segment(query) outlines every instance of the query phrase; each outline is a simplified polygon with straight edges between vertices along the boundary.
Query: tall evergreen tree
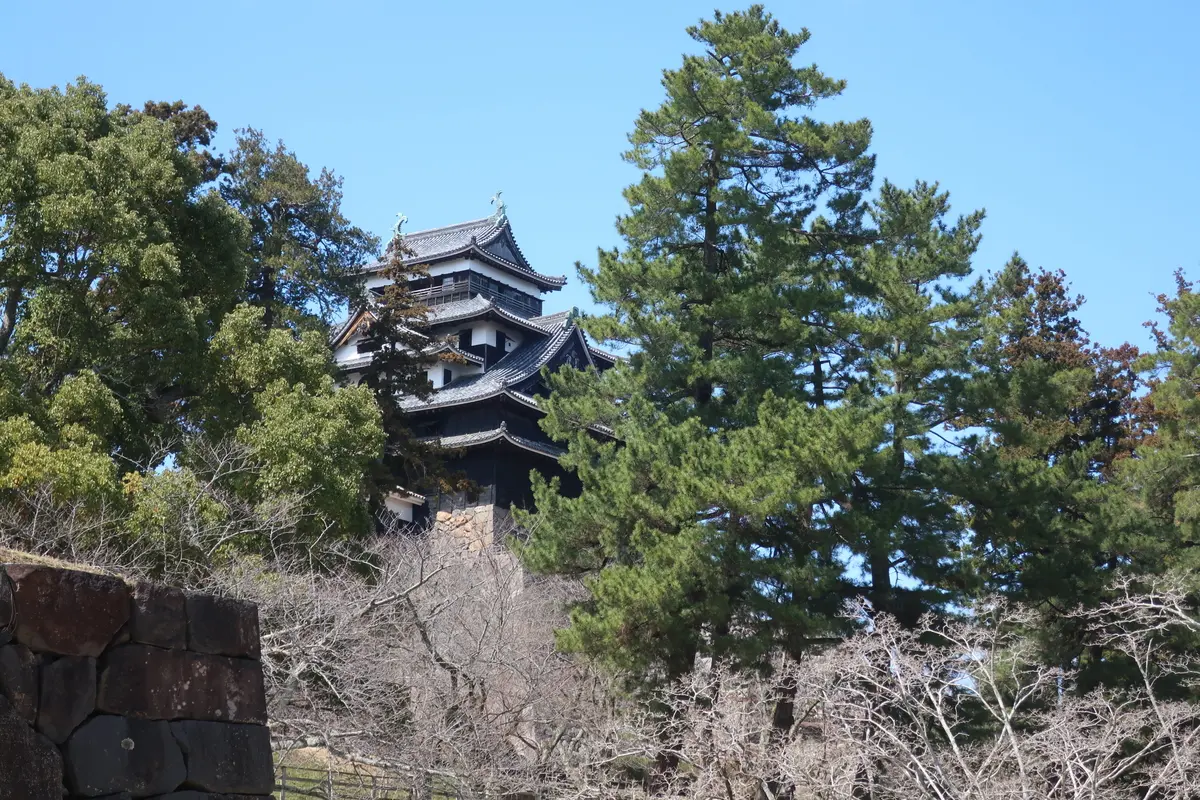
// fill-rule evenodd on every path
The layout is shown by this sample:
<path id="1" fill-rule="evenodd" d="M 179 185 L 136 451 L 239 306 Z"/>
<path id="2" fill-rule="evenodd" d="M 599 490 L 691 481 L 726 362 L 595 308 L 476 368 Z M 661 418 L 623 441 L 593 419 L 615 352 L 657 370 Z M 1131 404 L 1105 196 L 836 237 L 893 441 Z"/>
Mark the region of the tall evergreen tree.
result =
<path id="1" fill-rule="evenodd" d="M 947 434 L 961 416 L 959 399 L 972 373 L 971 346 L 978 333 L 978 307 L 967 283 L 983 215 L 981 211 L 948 223 L 949 197 L 936 186 L 918 182 L 909 192 L 885 182 L 871 211 L 877 240 L 856 253 L 853 272 L 860 299 L 855 315 L 842 320 L 842 326 L 857 342 L 858 354 L 850 366 L 863 389 L 857 400 L 885 409 L 874 447 L 858 472 L 834 522 L 836 529 L 863 566 L 866 594 L 877 608 L 913 625 L 923 613 L 957 596 L 963 587 L 958 560 L 966 522 L 954 491 L 955 462 L 960 454 Z"/>
<path id="2" fill-rule="evenodd" d="M 250 302 L 264 309 L 263 322 L 267 329 L 279 324 L 298 325 L 315 318 L 327 324 L 361 296 L 363 276 L 360 266 L 378 250 L 378 240 L 350 223 L 341 212 L 342 180 L 326 168 L 314 180 L 305 165 L 280 142 L 272 147 L 260 130 L 246 129 L 238 131 L 235 148 L 223 163 L 222 197 L 249 222 L 251 263 L 247 287 Z"/>
<path id="3" fill-rule="evenodd" d="M 985 433 L 969 441 L 962 494 L 970 509 L 977 567 L 983 586 L 1023 601 L 1063 608 L 1096 601 L 1116 569 L 1128 565 L 1140 548 L 1138 526 L 1129 524 L 1123 493 L 1112 480 L 1116 465 L 1131 454 L 1135 438 L 1133 413 L 1136 384 L 1133 347 L 1105 348 L 1091 344 L 1076 315 L 1083 299 L 1071 296 L 1062 272 L 1032 272 L 1024 261 L 1015 256 L 990 284 L 981 301 L 988 313 L 976 356 L 983 369 L 970 388 L 962 424 L 980 427 Z"/>
<path id="4" fill-rule="evenodd" d="M 964 572 L 974 572 L 974 592 L 999 594 L 1041 610 L 1038 637 L 1050 662 L 1080 667 L 1082 688 L 1121 679 L 1105 653 L 1083 648 L 1084 633 L 1063 612 L 1081 606 L 1093 607 L 1105 600 L 1116 574 L 1158 572 L 1163 552 L 1145 515 L 1138 513 L 1119 475 L 1137 440 L 1135 350 L 1131 345 L 1108 349 L 1091 343 L 1077 315 L 1084 299 L 1072 295 L 1063 273 L 1032 269 L 1017 255 L 985 285 L 979 300 L 984 322 L 973 356 L 979 368 L 963 396 L 963 414 L 957 424 L 970 433 L 963 437 L 957 492 L 971 523 Z"/>
<path id="5" fill-rule="evenodd" d="M 428 306 L 413 294 L 412 282 L 429 276 L 427 267 L 408 258 L 411 254 L 402 235 L 396 235 L 385 252 L 387 265 L 381 274 L 390 281 L 377 299 L 367 299 L 365 307 L 367 328 L 363 348 L 373 354 L 372 362 L 363 372 L 362 385 L 371 389 L 381 413 L 385 442 L 382 457 L 375 463 L 372 476 L 374 502 L 378 505 L 386 494 L 401 488 L 411 491 L 454 490 L 463 487 L 462 481 L 448 469 L 442 451 L 421 441 L 414 433 L 401 405 L 401 398 L 405 396 L 428 399 L 434 391 L 427 372 L 442 356 L 430 354 L 434 335 L 428 320 Z"/>
<path id="6" fill-rule="evenodd" d="M 1189 577 L 1200 592 L 1200 466 L 1200 375 L 1200 294 L 1181 272 L 1177 274 L 1175 295 L 1159 295 L 1159 310 L 1166 322 L 1151 324 L 1157 350 L 1146 355 L 1140 362 L 1150 390 L 1139 410 L 1147 434 L 1136 451 L 1138 458 L 1123 464 L 1123 476 L 1137 501 L 1137 510 L 1152 527 L 1152 536 L 1158 547 L 1146 554 L 1163 567 Z"/>
<path id="7" fill-rule="evenodd" d="M 553 376 L 545 428 L 570 444 L 564 464 L 578 473 L 584 488 L 579 498 L 562 498 L 551 484 L 535 485 L 538 512 L 525 558 L 536 569 L 590 574 L 591 599 L 576 609 L 562 644 L 625 667 L 668 678 L 688 671 L 698 653 L 731 656 L 756 665 L 777 645 L 794 651 L 828 630 L 845 591 L 838 544 L 826 511 L 873 443 L 861 407 L 829 401 L 851 387 L 837 372 L 839 335 L 832 321 L 848 304 L 840 269 L 846 247 L 858 242 L 873 165 L 868 122 L 830 123 L 809 117 L 811 107 L 842 92 L 843 83 L 793 61 L 809 34 L 787 32 L 759 5 L 742 13 L 720 14 L 688 30 L 703 50 L 664 74 L 665 103 L 639 116 L 626 159 L 643 170 L 642 180 L 625 191 L 631 211 L 617 221 L 626 248 L 601 254 L 597 270 L 581 270 L 596 300 L 611 312 L 584 322 L 591 334 L 637 347 L 631 360 L 599 376 L 567 370 Z M 590 432 L 598 423 L 615 431 L 616 441 L 598 441 Z"/>

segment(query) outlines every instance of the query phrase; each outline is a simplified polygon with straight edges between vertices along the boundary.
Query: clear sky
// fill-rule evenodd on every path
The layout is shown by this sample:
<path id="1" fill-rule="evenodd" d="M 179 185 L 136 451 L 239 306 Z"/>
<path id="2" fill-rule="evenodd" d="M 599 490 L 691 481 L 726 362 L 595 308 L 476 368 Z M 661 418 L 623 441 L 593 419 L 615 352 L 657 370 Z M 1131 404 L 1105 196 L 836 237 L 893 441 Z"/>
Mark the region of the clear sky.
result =
<path id="1" fill-rule="evenodd" d="M 638 109 L 660 102 L 659 77 L 691 44 L 683 29 L 713 8 L 712 2 L 609 0 L 602 2 L 359 2 L 77 2 L 0 0 L 0 73 L 35 86 L 61 85 L 83 74 L 105 86 L 113 103 L 181 99 L 204 106 L 222 125 L 222 146 L 234 128 L 250 125 L 286 142 L 312 167 L 329 166 L 345 178 L 345 210 L 355 223 L 383 235 L 401 210 L 414 230 L 486 216 L 490 195 L 502 188 L 519 242 L 536 269 L 574 279 L 546 308 L 589 306 L 586 292 L 574 278 L 573 262 L 595 263 L 595 247 L 616 245 L 613 219 L 624 207 L 619 191 L 637 175 L 618 158 Z M 1177 267 L 1200 275 L 1197 131 L 1200 121 L 1200 4 L 1192 2 L 924 2 L 892 0 L 781 1 L 766 4 L 790 28 L 808 27 L 813 36 L 800 57 L 849 82 L 845 96 L 825 106 L 822 116 L 869 117 L 874 124 L 879 176 L 907 185 L 917 178 L 942 182 L 960 211 L 988 209 L 977 269 L 994 271 L 1017 249 L 1034 265 L 1063 269 L 1089 301 L 1082 317 L 1097 340 L 1147 342 L 1141 323 L 1154 314 L 1152 293 L 1169 290 Z"/>

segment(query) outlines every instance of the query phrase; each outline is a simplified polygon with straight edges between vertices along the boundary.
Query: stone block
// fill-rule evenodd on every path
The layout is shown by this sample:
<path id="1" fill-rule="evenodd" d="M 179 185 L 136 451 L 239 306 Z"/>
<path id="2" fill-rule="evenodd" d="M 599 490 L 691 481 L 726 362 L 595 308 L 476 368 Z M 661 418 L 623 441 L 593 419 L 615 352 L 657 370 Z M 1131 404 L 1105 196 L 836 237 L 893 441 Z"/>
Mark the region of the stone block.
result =
<path id="1" fill-rule="evenodd" d="M 216 792 L 247 794 L 266 794 L 272 791 L 274 784 L 274 772 L 269 731 L 266 726 L 185 720 L 171 723 L 171 728 L 184 753 L 187 766 L 186 787 Z"/>
<path id="2" fill-rule="evenodd" d="M 0 568 L 0 634 L 9 636 L 14 622 L 14 613 L 11 583 L 8 579 L 5 571 Z M 7 644 L 7 641 L 2 641 L 0 644 Z"/>
<path id="3" fill-rule="evenodd" d="M 14 635 L 16 640 L 36 652 L 48 652 L 63 655 L 98 657 L 130 617 L 130 596 L 127 586 L 117 578 L 84 572 L 33 565 L 8 565 L 5 569 L 12 584 L 12 603 L 15 613 Z"/>
<path id="4" fill-rule="evenodd" d="M 180 747 L 172 735 L 168 722 L 132 719 L 118 716 L 100 715 L 88 720 L 73 733 L 63 748 L 66 764 L 66 784 L 72 794 L 92 798 L 126 791 L 134 798 L 165 794 L 179 788 L 186 776 L 186 768 Z"/>
<path id="5" fill-rule="evenodd" d="M 97 689 L 96 659 L 88 657 L 63 657 L 44 666 L 41 671 L 40 694 L 37 717 L 37 729 L 56 744 L 62 744 L 79 725 L 95 710 Z"/>
<path id="6" fill-rule="evenodd" d="M 186 600 L 188 635 L 188 649 L 209 654 L 258 659 L 261 654 L 259 636 L 258 611 L 256 604 L 234 599 L 201 594 L 188 594 Z"/>
<path id="7" fill-rule="evenodd" d="M 131 641 L 171 649 L 185 649 L 187 645 L 187 615 L 184 592 L 175 588 L 147 583 L 138 583 L 134 589 L 132 609 L 129 630 Z"/>
<path id="8" fill-rule="evenodd" d="M 16 713 L 6 699 L 0 696 L 0 800 L 61 800 L 63 775 L 62 757 L 55 745 L 32 729 L 21 716 Z"/>
<path id="9" fill-rule="evenodd" d="M 28 648 L 18 644 L 10 644 L 0 647 L 0 695 L 6 698 L 11 703 L 13 711 L 32 725 L 36 720 L 38 697 L 38 669 L 37 658 Z"/>
<path id="10" fill-rule="evenodd" d="M 241 723 L 266 723 L 266 705 L 261 666 L 255 661 L 130 644 L 115 648 L 107 653 L 101 661 L 97 707 L 103 712 L 146 719 L 165 720 L 189 719 Z"/>

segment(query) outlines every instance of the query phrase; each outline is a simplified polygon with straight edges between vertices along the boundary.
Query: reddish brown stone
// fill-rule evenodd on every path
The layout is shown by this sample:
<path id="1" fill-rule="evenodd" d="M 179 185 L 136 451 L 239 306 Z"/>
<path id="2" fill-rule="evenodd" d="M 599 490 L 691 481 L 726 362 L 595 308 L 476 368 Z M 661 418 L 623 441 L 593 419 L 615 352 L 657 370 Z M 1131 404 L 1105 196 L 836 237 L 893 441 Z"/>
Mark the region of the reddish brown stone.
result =
<path id="1" fill-rule="evenodd" d="M 37 657 L 27 648 L 18 644 L 11 644 L 0 647 L 0 696 L 6 697 L 10 702 L 15 712 L 26 720 L 30 725 L 36 720 L 38 697 L 38 674 Z"/>
<path id="2" fill-rule="evenodd" d="M 40 699 L 37 718 L 37 729 L 56 744 L 62 744 L 81 723 L 95 710 L 97 687 L 96 660 L 88 657 L 63 657 L 43 667 L 41 674 Z"/>
<path id="3" fill-rule="evenodd" d="M 83 572 L 32 565 L 8 565 L 5 569 L 12 582 L 12 599 L 15 612 L 15 639 L 36 652 L 48 652 L 64 655 L 98 657 L 129 618 L 130 611 L 129 590 L 122 581 L 112 577 Z"/>
<path id="4" fill-rule="evenodd" d="M 63 776 L 62 758 L 58 750 L 49 740 L 37 733 L 19 716 L 14 712 L 6 699 L 0 696 L 0 800 L 61 800 Z"/>
<path id="5" fill-rule="evenodd" d="M 149 583 L 138 583 L 133 592 L 133 603 L 129 629 L 130 641 L 172 649 L 184 649 L 187 645 L 187 616 L 184 593 L 180 589 Z"/>
<path id="6" fill-rule="evenodd" d="M 211 595 L 189 594 L 186 601 L 188 625 L 188 649 L 198 652 L 235 657 L 260 658 L 258 607 L 252 603 Z"/>
<path id="7" fill-rule="evenodd" d="M 112 649 L 102 658 L 97 707 L 104 712 L 157 720 L 189 719 L 249 723 L 266 723 L 266 707 L 261 665 L 255 661 L 175 650 L 164 650 L 144 645 L 131 644 Z"/>

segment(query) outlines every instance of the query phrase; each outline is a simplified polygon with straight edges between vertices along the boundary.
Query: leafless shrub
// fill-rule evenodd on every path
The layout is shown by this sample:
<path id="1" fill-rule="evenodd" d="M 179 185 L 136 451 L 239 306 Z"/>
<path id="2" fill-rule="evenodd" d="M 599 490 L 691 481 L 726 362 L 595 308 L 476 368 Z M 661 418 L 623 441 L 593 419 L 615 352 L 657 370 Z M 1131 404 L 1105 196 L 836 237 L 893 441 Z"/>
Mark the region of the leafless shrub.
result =
<path id="1" fill-rule="evenodd" d="M 868 623 L 862 632 L 839 645 L 796 662 L 780 660 L 769 678 L 733 672 L 722 666 L 700 670 L 659 698 L 670 713 L 647 715 L 606 731 L 612 755 L 648 763 L 671 741 L 680 766 L 668 779 L 662 794 L 692 798 L 833 798 L 995 800 L 1045 798 L 1194 798 L 1200 796 L 1200 708 L 1195 703 L 1163 699 L 1158 690 L 1163 681 L 1195 680 L 1200 657 L 1167 656 L 1166 636 L 1185 628 L 1200 633 L 1200 625 L 1178 586 L 1161 582 L 1139 592 L 1128 581 L 1118 586 L 1120 597 L 1100 608 L 1074 612 L 1094 643 L 1127 656 L 1136 667 L 1137 683 L 1076 695 L 1071 671 L 1039 663 L 1032 643 L 1022 634 L 1032 620 L 1026 612 L 1000 603 L 981 604 L 970 618 L 948 624 L 931 618 L 914 631 L 859 606 L 850 612 Z M 580 765 L 575 782 L 579 795 L 611 797 L 642 795 L 641 784 L 617 780 L 594 763 Z M 794 708 L 795 719 L 781 730 L 776 712 L 782 697 Z"/>
<path id="2" fill-rule="evenodd" d="M 564 608 L 571 588 L 563 582 L 529 578 L 502 544 L 469 554 L 436 536 L 396 534 L 379 537 L 364 552 L 341 552 L 338 566 L 318 565 L 263 560 L 224 574 L 222 590 L 254 599 L 259 604 L 272 729 L 281 747 L 320 745 L 365 761 L 453 776 L 464 791 L 531 791 L 563 774 L 579 744 L 607 710 L 605 684 L 576 661 L 556 651 L 552 632 L 566 623 Z"/>
<path id="3" fill-rule="evenodd" d="M 930 618 L 911 630 L 861 604 L 847 611 L 863 625 L 859 634 L 798 661 L 779 657 L 764 674 L 737 672 L 722 664 L 700 665 L 684 681 L 664 689 L 654 703 L 634 702 L 586 664 L 556 651 L 553 631 L 566 623 L 565 608 L 581 591 L 571 583 L 529 577 L 502 542 L 469 550 L 452 537 L 395 529 L 363 546 L 317 541 L 298 548 L 292 534 L 298 508 L 284 500 L 266 513 L 218 496 L 215 515 L 186 503 L 159 519 L 162 535 L 131 542 L 106 509 L 68 507 L 31 489 L 18 508 L 0 505 L 0 544 L 109 567 L 132 576 L 158 573 L 181 585 L 250 598 L 259 604 L 272 734 L 281 749 L 314 746 L 397 774 L 440 775 L 462 794 L 523 794 L 569 798 L 643 798 L 651 796 L 732 800 L 946 799 L 969 800 L 1128 798 L 1183 800 L 1200 796 L 1200 707 L 1189 701 L 1200 678 L 1200 653 L 1177 646 L 1182 632 L 1200 636 L 1200 625 L 1181 583 L 1119 581 L 1110 603 L 1070 613 L 1086 643 L 1128 664 L 1134 679 L 1085 693 L 1075 690 L 1075 669 L 1042 663 L 1028 635 L 1035 621 L 1027 611 L 998 602 L 982 603 L 957 622 Z M 224 546 L 249 531 L 269 544 L 261 557 L 221 557 Z M 226 452 L 216 466 L 238 470 L 238 453 Z M 655 772 L 664 761 L 678 767 Z"/>

